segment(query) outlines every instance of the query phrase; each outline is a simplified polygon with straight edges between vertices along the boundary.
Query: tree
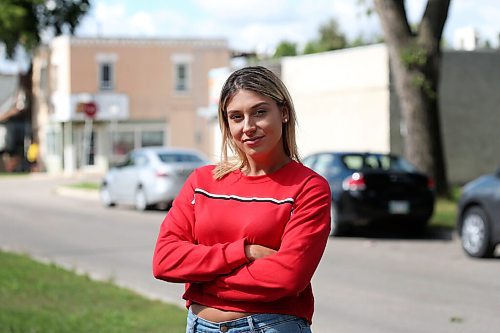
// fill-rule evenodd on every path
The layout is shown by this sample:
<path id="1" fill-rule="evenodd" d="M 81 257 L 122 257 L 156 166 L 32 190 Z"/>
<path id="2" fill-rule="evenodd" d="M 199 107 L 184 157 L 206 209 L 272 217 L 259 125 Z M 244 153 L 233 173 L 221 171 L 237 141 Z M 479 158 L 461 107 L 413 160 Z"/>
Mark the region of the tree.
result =
<path id="1" fill-rule="evenodd" d="M 305 46 L 303 52 L 303 54 L 311 54 L 323 52 L 322 51 L 319 44 L 319 43 L 315 40 L 312 41 L 308 41 Z"/>
<path id="2" fill-rule="evenodd" d="M 273 57 L 276 58 L 280 58 L 286 56 L 296 56 L 297 54 L 297 44 L 289 41 L 282 41 L 277 46 Z"/>
<path id="3" fill-rule="evenodd" d="M 348 46 L 346 47 L 356 47 L 370 45 L 384 42 L 383 37 L 379 35 L 373 37 L 369 39 L 364 38 L 362 35 L 358 35 L 358 36 L 348 42 Z"/>
<path id="4" fill-rule="evenodd" d="M 405 142 L 405 154 L 412 163 L 432 176 L 436 183 L 436 190 L 439 195 L 449 195 L 440 124 L 438 87 L 441 58 L 441 48 L 440 43 L 444 26 L 448 15 L 450 0 L 428 0 L 423 16 L 419 24 L 413 30 L 409 25 L 403 0 L 374 0 L 375 10 L 380 20 L 386 44 L 388 48 L 391 69 L 395 83 L 396 92 L 399 98 L 403 121 L 406 129 Z"/>
<path id="5" fill-rule="evenodd" d="M 336 20 L 332 18 L 323 24 L 319 28 L 319 37 L 317 40 L 309 41 L 306 45 L 304 49 L 304 54 L 316 53 L 346 48 L 348 45 L 346 36 L 341 32 L 338 24 Z"/>
<path id="6" fill-rule="evenodd" d="M 89 0 L 3 0 L 0 3 L 0 42 L 4 43 L 8 57 L 13 57 L 16 47 L 20 46 L 24 47 L 28 52 L 32 52 L 39 44 L 41 40 L 41 35 L 49 30 L 56 36 L 65 33 L 69 33 L 73 34 L 81 19 L 87 12 L 90 7 Z"/>
<path id="7" fill-rule="evenodd" d="M 73 34 L 81 19 L 88 11 L 90 7 L 89 0 L 0 0 L 0 43 L 4 43 L 7 56 L 12 59 L 17 49 L 21 46 L 30 57 L 40 43 L 42 34 L 56 36 L 65 33 Z M 8 126 L 7 140 L 13 144 L 9 153 L 19 159 L 24 153 L 24 139 L 31 134 L 31 125 L 32 77 L 31 58 L 28 71 L 19 74 L 19 96 L 23 97 L 21 102 L 16 103 L 2 119 Z M 9 131 L 9 127 L 16 130 Z"/>

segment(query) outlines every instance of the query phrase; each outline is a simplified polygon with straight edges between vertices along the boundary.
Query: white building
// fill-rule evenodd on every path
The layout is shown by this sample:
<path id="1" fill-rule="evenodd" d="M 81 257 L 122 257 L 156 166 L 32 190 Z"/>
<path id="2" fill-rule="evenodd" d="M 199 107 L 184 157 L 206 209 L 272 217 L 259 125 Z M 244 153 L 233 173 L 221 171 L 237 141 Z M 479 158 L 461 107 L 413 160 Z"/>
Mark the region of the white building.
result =
<path id="1" fill-rule="evenodd" d="M 294 102 L 299 124 L 297 138 L 302 155 L 324 150 L 340 150 L 390 152 L 390 113 L 389 102 L 390 96 L 389 83 L 388 53 L 385 45 L 376 45 L 301 56 L 284 58 L 282 62 L 282 78 L 291 93 Z"/>
<path id="2" fill-rule="evenodd" d="M 283 58 L 281 71 L 283 80 L 290 91 L 298 117 L 297 141 L 302 156 L 325 150 L 387 152 L 402 154 L 404 150 L 404 131 L 402 131 L 399 100 L 391 80 L 388 51 L 385 45 L 380 44 L 315 54 Z M 482 174 L 492 172 L 500 166 L 500 143 L 497 139 L 500 122 L 500 53 L 495 50 L 473 51 L 445 51 L 442 56 L 441 79 L 439 87 L 439 105 L 446 165 L 450 183 L 461 184 Z"/>

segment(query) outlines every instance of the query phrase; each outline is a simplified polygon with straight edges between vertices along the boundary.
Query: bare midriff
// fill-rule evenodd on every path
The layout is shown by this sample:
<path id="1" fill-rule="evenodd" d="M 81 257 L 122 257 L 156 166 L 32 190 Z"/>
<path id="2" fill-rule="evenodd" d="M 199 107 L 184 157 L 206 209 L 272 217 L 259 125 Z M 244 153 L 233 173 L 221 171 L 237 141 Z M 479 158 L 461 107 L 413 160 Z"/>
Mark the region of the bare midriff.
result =
<path id="1" fill-rule="evenodd" d="M 251 313 L 228 311 L 222 310 L 202 305 L 196 303 L 192 303 L 190 307 L 191 312 L 199 317 L 208 321 L 217 323 L 229 321 L 238 319 L 252 315 Z"/>

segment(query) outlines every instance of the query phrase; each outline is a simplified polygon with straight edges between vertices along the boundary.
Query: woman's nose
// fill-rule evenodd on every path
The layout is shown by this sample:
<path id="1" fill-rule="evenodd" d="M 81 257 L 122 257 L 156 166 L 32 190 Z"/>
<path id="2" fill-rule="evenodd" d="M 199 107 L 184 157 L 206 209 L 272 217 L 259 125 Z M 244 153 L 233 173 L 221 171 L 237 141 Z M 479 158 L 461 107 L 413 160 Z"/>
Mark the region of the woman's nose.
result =
<path id="1" fill-rule="evenodd" d="M 243 130 L 246 134 L 247 133 L 255 131 L 256 127 L 255 121 L 251 118 L 253 117 L 245 117 L 244 122 Z"/>

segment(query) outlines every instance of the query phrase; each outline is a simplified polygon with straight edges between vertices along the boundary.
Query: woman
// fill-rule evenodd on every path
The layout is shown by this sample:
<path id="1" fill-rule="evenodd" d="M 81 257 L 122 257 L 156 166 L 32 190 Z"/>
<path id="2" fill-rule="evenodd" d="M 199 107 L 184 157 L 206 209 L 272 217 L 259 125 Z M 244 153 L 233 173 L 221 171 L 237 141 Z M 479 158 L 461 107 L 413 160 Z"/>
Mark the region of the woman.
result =
<path id="1" fill-rule="evenodd" d="M 313 313 L 313 296 L 310 281 L 324 251 L 329 234 L 331 193 L 328 184 L 322 177 L 300 164 L 295 139 L 296 116 L 288 91 L 279 78 L 263 67 L 248 67 L 233 72 L 222 87 L 218 113 L 223 138 L 221 162 L 215 166 L 208 166 L 197 169 L 189 177 L 161 226 L 153 259 L 153 270 L 156 278 L 170 282 L 186 283 L 185 298 L 189 309 L 187 332 L 309 332 Z M 228 158 L 228 149 L 235 153 L 235 158 Z"/>

